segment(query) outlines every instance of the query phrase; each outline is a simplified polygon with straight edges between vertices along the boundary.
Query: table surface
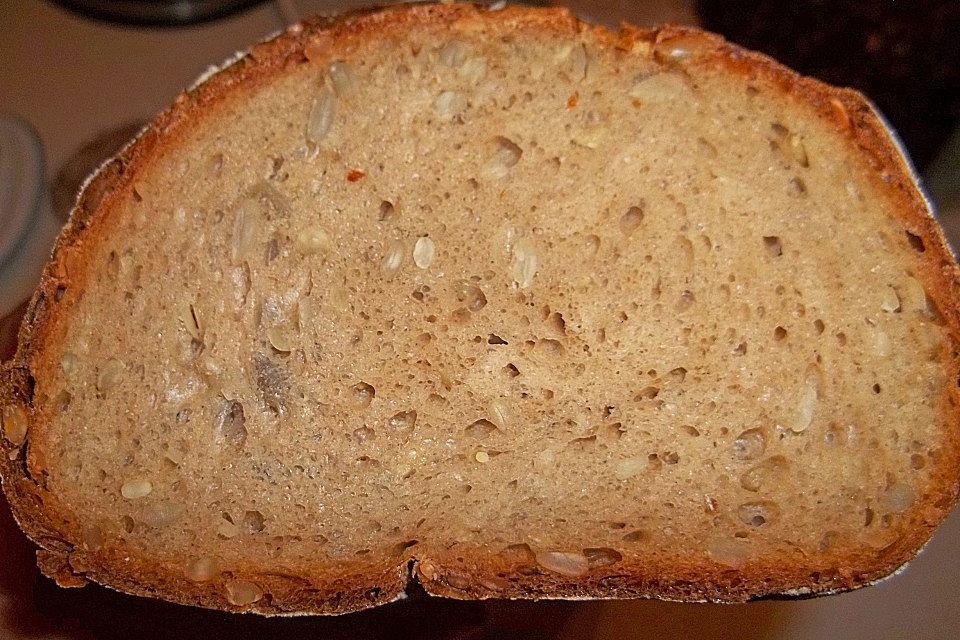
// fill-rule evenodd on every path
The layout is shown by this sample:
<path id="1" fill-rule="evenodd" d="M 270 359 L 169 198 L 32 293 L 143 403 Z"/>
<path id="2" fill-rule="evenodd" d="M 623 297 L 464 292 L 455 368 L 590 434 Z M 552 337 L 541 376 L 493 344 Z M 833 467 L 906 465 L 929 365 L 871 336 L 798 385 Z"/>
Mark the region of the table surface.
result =
<path id="1" fill-rule="evenodd" d="M 34 548 L 20 533 L 0 497 L 0 638 L 110 638 L 147 637 L 214 638 L 231 636 L 292 639 L 301 637 L 596 638 L 769 638 L 930 639 L 958 637 L 960 617 L 960 513 L 955 512 L 904 574 L 874 587 L 839 596 L 801 601 L 771 601 L 737 605 L 686 605 L 656 602 L 508 602 L 466 603 L 418 596 L 374 611 L 337 618 L 265 619 L 197 610 L 118 594 L 96 586 L 63 591 L 38 574 L 33 559 Z M 46 147 L 48 167 L 54 172 L 76 148 L 105 129 L 150 118 L 211 63 L 215 63 L 280 27 L 278 8 L 269 4 L 234 17 L 204 26 L 165 30 L 123 28 L 82 20 L 42 0 L 0 0 L 0 109 L 24 117 L 38 129 Z M 692 20 L 689 1 L 645 2 L 619 1 L 598 8 L 598 3 L 572 1 L 580 10 L 614 22 L 610 15 L 627 15 L 639 22 Z M 286 4 L 302 14 L 329 7 L 329 2 L 294 0 Z M 9 337 L 0 323 L 0 351 Z"/>

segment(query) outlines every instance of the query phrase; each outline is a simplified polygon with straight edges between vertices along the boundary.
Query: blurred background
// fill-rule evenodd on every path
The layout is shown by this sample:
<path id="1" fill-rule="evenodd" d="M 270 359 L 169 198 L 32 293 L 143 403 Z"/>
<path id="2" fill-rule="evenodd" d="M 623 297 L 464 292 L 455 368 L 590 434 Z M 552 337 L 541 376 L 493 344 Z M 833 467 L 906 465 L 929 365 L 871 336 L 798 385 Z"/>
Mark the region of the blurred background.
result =
<path id="1" fill-rule="evenodd" d="M 83 179 L 208 67 L 304 16 L 384 3 L 341 0 L 0 0 L 0 359 L 10 356 L 20 313 Z M 954 513 L 904 575 L 875 587 L 834 597 L 799 601 L 769 601 L 738 605 L 684 605 L 655 602 L 456 602 L 412 593 L 409 599 L 376 610 L 332 619 L 264 619 L 203 611 L 121 595 L 97 586 L 63 591 L 36 572 L 33 547 L 20 533 L 0 497 L 0 638 L 285 638 L 609 638 L 764 638 L 935 639 L 960 637 L 960 514 Z M 572 0 L 526 4 L 565 4 L 585 19 L 606 25 L 675 23 L 700 26 L 833 84 L 858 88 L 874 101 L 899 132 L 935 204 L 951 242 L 960 247 L 960 3 L 955 0 L 792 0 Z"/>

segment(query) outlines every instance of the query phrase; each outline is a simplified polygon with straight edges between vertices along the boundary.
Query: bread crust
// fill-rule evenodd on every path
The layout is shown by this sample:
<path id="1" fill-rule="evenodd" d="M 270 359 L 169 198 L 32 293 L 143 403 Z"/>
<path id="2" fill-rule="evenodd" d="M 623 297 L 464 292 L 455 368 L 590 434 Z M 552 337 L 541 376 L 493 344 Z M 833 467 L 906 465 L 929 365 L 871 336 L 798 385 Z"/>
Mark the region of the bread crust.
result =
<path id="1" fill-rule="evenodd" d="M 196 584 L 164 572 L 161 567 L 85 550 L 81 533 L 57 498 L 46 490 L 41 472 L 45 452 L 29 444 L 48 426 L 33 408 L 33 377 L 49 369 L 58 338 L 55 328 L 70 306 L 72 284 L 84 282 L 88 266 L 83 247 L 109 228 L 107 220 L 120 198 L 129 196 L 137 175 L 165 149 L 175 145 L 210 106 L 257 87 L 306 60 L 306 49 L 339 50 L 388 33 L 402 33 L 407 24 L 447 25 L 482 21 L 485 26 L 506 32 L 519 28 L 572 35 L 588 30 L 605 46 L 666 58 L 679 51 L 701 63 L 750 79 L 759 78 L 778 86 L 786 97 L 811 105 L 824 120 L 843 134 L 877 175 L 877 185 L 892 199 L 904 230 L 918 238 L 923 245 L 922 270 L 918 274 L 949 334 L 950 347 L 941 356 L 956 371 L 960 338 L 960 310 L 955 303 L 960 292 L 960 273 L 909 165 L 874 109 L 861 94 L 800 76 L 763 55 L 741 49 L 716 36 L 691 29 L 668 26 L 648 30 L 625 25 L 618 33 L 581 23 L 566 10 L 514 8 L 490 11 L 483 7 L 444 4 L 403 6 L 305 21 L 254 47 L 180 96 L 129 145 L 86 182 L 21 325 L 17 353 L 0 374 L 0 406 L 18 406 L 26 412 L 29 427 L 26 444 L 16 445 L 0 438 L 0 471 L 6 496 L 20 527 L 39 546 L 38 563 L 43 572 L 64 586 L 79 586 L 90 580 L 123 592 L 212 608 L 269 615 L 340 614 L 395 600 L 411 580 L 419 581 L 428 593 L 461 599 L 506 598 L 657 598 L 667 600 L 732 602 L 779 595 L 814 595 L 859 588 L 890 575 L 916 555 L 958 498 L 960 461 L 960 433 L 957 428 L 960 394 L 956 388 L 945 389 L 941 408 L 950 427 L 944 459 L 927 502 L 914 508 L 909 533 L 887 548 L 844 559 L 832 572 L 813 572 L 800 552 L 785 557 L 776 572 L 747 565 L 738 570 L 660 562 L 656 560 L 621 562 L 574 579 L 539 571 L 518 573 L 492 550 L 477 549 L 471 557 L 418 556 L 414 548 L 385 570 L 372 568 L 316 586 L 295 576 L 233 573 L 232 579 L 255 580 L 268 596 L 248 606 L 233 606 L 213 583 Z M 510 572 L 510 580 L 489 578 L 499 572 Z"/>

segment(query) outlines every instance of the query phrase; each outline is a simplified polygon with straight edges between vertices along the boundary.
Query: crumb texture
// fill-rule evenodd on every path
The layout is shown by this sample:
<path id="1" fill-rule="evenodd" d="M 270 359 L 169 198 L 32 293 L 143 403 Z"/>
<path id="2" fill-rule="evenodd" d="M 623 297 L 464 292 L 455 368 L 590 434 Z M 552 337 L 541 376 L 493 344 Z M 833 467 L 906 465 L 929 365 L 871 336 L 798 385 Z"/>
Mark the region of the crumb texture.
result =
<path id="1" fill-rule="evenodd" d="M 944 454 L 947 331 L 918 273 L 925 241 L 907 232 L 877 178 L 836 127 L 765 79 L 735 76 L 678 47 L 665 57 L 610 47 L 595 34 L 529 29 L 503 34 L 481 20 L 450 26 L 408 25 L 406 34 L 364 39 L 345 50 L 306 46 L 306 61 L 213 105 L 140 171 L 114 202 L 106 232 L 85 244 L 88 271 L 63 293 L 71 312 L 58 321 L 59 348 L 36 381 L 36 396 L 48 424 L 32 443 L 49 491 L 77 518 L 78 545 L 92 556 L 130 553 L 176 582 L 206 584 L 235 608 L 253 606 L 270 592 L 269 574 L 324 586 L 356 573 L 380 576 L 418 557 L 423 581 L 439 573 L 450 590 L 478 583 L 491 594 L 536 574 L 562 583 L 649 566 L 691 567 L 721 576 L 748 567 L 761 574 L 791 558 L 818 575 L 896 544 L 919 515 Z M 6 437 L 18 444 L 26 437 L 26 417 L 11 405 L 2 416 Z"/>

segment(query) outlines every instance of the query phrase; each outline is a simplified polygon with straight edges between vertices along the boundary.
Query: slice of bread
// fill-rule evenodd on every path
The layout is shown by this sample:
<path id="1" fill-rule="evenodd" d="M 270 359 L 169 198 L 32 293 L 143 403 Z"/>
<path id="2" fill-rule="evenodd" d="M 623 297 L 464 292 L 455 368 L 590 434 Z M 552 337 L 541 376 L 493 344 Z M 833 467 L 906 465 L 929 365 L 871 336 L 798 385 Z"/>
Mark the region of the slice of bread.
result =
<path id="1" fill-rule="evenodd" d="M 95 581 L 123 591 L 209 607 L 265 613 L 339 613 L 393 600 L 415 579 L 430 593 L 460 598 L 653 597 L 682 600 L 738 601 L 775 594 L 820 594 L 862 586 L 892 573 L 915 555 L 956 500 L 958 480 L 958 270 L 896 144 L 862 96 L 805 78 L 707 33 L 675 28 L 610 32 L 580 23 L 563 11 L 420 4 L 299 25 L 254 49 L 183 95 L 86 186 L 27 314 L 17 355 L 2 379 L 4 489 L 24 530 L 41 546 L 39 565 L 64 586 Z"/>

